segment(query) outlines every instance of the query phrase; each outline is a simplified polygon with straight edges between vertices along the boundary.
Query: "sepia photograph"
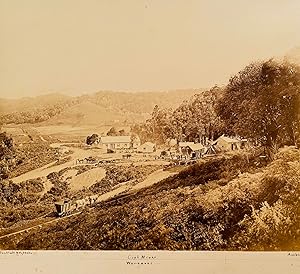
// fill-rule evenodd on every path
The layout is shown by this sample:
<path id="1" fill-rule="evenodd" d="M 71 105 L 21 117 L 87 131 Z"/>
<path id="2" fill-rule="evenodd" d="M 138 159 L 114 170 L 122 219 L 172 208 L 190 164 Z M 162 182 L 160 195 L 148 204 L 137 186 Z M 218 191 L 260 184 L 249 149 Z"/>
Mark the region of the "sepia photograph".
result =
<path id="1" fill-rule="evenodd" d="M 54 251 L 84 251 L 182 251 L 199 252 L 217 251 L 228 252 L 291 252 L 290 256 L 300 258 L 300 3 L 296 0 L 212 1 L 204 0 L 174 1 L 142 0 L 114 1 L 102 0 L 26 0 L 0 0 L 0 251 Z M 131 253 L 126 258 L 126 264 L 152 264 L 157 258 L 155 254 Z"/>

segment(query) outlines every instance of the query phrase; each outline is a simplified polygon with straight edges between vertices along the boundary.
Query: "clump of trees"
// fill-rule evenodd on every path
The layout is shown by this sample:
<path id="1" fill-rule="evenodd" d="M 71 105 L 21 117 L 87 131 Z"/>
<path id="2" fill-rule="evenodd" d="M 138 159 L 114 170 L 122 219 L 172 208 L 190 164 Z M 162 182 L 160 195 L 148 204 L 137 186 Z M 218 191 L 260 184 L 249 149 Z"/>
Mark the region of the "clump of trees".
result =
<path id="1" fill-rule="evenodd" d="M 9 136 L 3 131 L 0 135 L 0 180 L 11 178 L 47 164 L 55 160 L 56 158 L 55 153 L 55 149 L 50 147 L 46 144 L 40 143 L 36 143 L 24 144 L 21 148 L 14 145 L 13 138 Z"/>
<path id="2" fill-rule="evenodd" d="M 183 102 L 179 107 L 174 110 L 170 109 L 161 109 L 156 105 L 150 118 L 143 124 L 135 125 L 132 129 L 132 131 L 138 134 L 143 141 L 151 139 L 153 142 L 160 143 L 164 143 L 168 139 L 176 139 L 180 141 L 196 141 L 204 143 L 207 138 L 212 139 L 220 135 L 220 130 L 221 122 L 216 112 L 215 107 L 218 99 L 221 95 L 222 89 L 216 86 L 211 89 L 195 95 L 188 100 Z"/>
<path id="3" fill-rule="evenodd" d="M 111 127 L 109 131 L 107 132 L 107 136 L 122 136 L 126 135 L 126 133 L 124 129 L 118 130 L 114 127 Z"/>
<path id="4" fill-rule="evenodd" d="M 266 147 L 271 157 L 281 145 L 294 145 L 299 146 L 300 124 L 300 67 L 291 63 L 271 60 L 253 63 L 247 66 L 229 80 L 229 84 L 222 89 L 216 86 L 209 90 L 193 96 L 189 101 L 184 101 L 176 110 L 166 109 L 161 109 L 156 105 L 151 116 L 144 124 L 135 125 L 132 129 L 144 140 L 150 139 L 157 143 L 163 143 L 169 138 L 173 138 L 179 141 L 197 141 L 205 144 L 207 139 L 212 140 L 223 134 L 241 136 L 250 140 L 254 143 Z"/>
<path id="5" fill-rule="evenodd" d="M 295 145 L 299 142 L 300 108 L 300 68 L 293 64 L 286 62 L 277 62 L 273 60 L 267 60 L 269 61 L 252 63 L 230 79 L 229 83 L 226 87 L 223 95 L 218 102 L 217 113 L 219 117 L 223 120 L 227 132 L 231 132 L 251 139 L 257 143 L 265 146 L 271 154 L 277 151 L 277 148 L 283 145 Z"/>
<path id="6" fill-rule="evenodd" d="M 0 180 L 5 179 L 9 177 L 9 172 L 12 166 L 14 166 L 15 162 L 15 151 L 13 141 L 14 140 L 10 137 L 4 132 L 0 133 Z"/>
<path id="7" fill-rule="evenodd" d="M 92 134 L 92 135 L 87 137 L 86 139 L 86 143 L 87 145 L 91 145 L 95 143 L 98 139 L 99 138 L 98 134 Z"/>
<path id="8" fill-rule="evenodd" d="M 205 142 L 206 138 L 213 139 L 219 135 L 220 135 L 220 120 L 216 112 L 215 106 L 222 93 L 222 89 L 216 86 L 211 89 L 200 94 L 197 94 L 192 97 L 190 101 L 184 103 L 176 109 L 173 113 L 173 124 L 178 128 L 182 128 L 182 131 L 176 132 L 176 135 L 172 136 L 173 137 L 180 140 L 194 140 L 203 143 Z"/>
<path id="9" fill-rule="evenodd" d="M 21 182 L 20 184 L 15 183 L 9 180 L 0 180 L 0 206 L 7 206 L 22 205 L 27 204 L 31 202 L 35 202 L 38 200 L 40 192 L 44 191 L 44 187 L 41 178 L 36 178 L 38 179 L 33 179 Z"/>

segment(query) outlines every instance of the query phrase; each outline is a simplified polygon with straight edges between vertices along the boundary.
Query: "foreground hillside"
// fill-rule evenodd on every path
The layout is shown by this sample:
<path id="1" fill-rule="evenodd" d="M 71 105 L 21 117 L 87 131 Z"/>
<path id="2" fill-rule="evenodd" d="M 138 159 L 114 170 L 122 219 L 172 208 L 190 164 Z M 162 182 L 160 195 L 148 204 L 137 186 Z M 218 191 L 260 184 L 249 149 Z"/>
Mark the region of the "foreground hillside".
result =
<path id="1" fill-rule="evenodd" d="M 300 205 L 299 201 L 300 197 L 300 154 L 298 149 L 290 147 L 281 150 L 276 156 L 274 162 L 263 161 L 261 157 L 246 153 L 230 156 L 215 158 L 203 161 L 182 171 L 178 174 L 146 189 L 141 190 L 136 194 L 110 204 L 102 203 L 98 207 L 67 221 L 62 221 L 57 224 L 43 228 L 38 232 L 30 234 L 17 244 L 12 244 L 7 248 L 30 249 L 158 249 L 173 250 L 177 249 L 196 250 L 300 250 Z"/>

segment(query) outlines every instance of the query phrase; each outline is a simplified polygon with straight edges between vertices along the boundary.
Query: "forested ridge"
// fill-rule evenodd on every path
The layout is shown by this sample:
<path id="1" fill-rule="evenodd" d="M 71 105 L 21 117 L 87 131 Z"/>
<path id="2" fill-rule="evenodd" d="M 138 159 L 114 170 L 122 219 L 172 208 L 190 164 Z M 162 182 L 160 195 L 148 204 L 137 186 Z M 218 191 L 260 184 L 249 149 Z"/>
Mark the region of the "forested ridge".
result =
<path id="1" fill-rule="evenodd" d="M 176 109 L 161 108 L 157 105 L 153 110 L 151 118 L 144 123 L 135 125 L 132 130 L 145 140 L 151 138 L 153 142 L 162 143 L 173 138 L 182 141 L 191 141 L 202 142 L 206 140 L 213 140 L 222 134 L 244 137 L 256 145 L 262 145 L 274 151 L 284 145 L 299 145 L 300 121 L 300 67 L 292 63 L 275 61 L 271 59 L 263 62 L 254 62 L 247 66 L 230 79 L 228 85 L 221 88 L 216 86 L 211 89 L 196 95 L 185 101 Z"/>
<path id="2" fill-rule="evenodd" d="M 28 123 L 33 124 L 43 122 L 61 113 L 65 110 L 74 106 L 89 102 L 102 107 L 116 113 L 133 113 L 137 114 L 150 113 L 153 108 L 157 103 L 164 107 L 174 107 L 180 104 L 184 100 L 196 93 L 200 93 L 203 89 L 190 89 L 188 90 L 178 90 L 166 92 L 123 92 L 101 91 L 96 93 L 74 97 L 57 94 L 52 94 L 30 98 L 14 99 L 15 100 L 3 99 L 0 100 L 0 124 L 19 124 Z"/>

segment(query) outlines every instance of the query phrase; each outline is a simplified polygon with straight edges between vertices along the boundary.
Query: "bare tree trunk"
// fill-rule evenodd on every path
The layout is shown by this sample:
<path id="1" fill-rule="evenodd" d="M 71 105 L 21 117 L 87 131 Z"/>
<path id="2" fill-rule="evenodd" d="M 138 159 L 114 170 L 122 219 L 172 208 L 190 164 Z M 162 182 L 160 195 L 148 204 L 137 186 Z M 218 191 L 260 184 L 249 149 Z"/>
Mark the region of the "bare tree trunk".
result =
<path id="1" fill-rule="evenodd" d="M 278 152 L 278 145 L 277 145 L 275 140 L 277 139 L 275 138 L 270 137 L 272 136 L 268 136 L 267 139 L 266 151 L 268 156 L 271 161 L 275 160 L 274 159 L 275 154 Z"/>

